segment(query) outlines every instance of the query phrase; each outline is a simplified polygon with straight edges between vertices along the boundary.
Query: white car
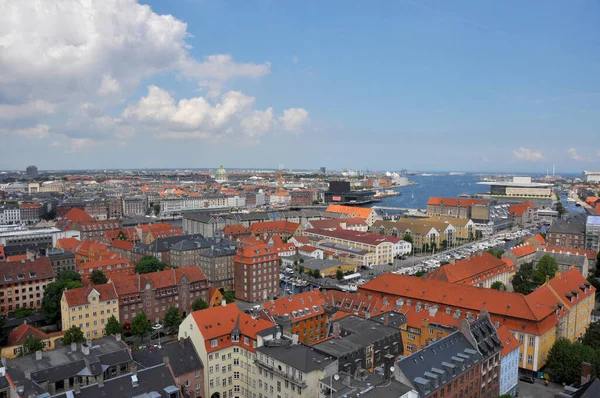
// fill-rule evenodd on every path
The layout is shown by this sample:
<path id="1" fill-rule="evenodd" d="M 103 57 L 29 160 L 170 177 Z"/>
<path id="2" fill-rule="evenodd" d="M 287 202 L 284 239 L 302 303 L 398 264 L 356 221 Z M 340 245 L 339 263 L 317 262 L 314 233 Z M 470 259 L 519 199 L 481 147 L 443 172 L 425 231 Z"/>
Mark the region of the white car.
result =
<path id="1" fill-rule="evenodd" d="M 154 325 L 153 325 L 152 329 L 156 331 L 162 329 L 163 327 L 163 325 L 159 323 L 158 323 Z"/>

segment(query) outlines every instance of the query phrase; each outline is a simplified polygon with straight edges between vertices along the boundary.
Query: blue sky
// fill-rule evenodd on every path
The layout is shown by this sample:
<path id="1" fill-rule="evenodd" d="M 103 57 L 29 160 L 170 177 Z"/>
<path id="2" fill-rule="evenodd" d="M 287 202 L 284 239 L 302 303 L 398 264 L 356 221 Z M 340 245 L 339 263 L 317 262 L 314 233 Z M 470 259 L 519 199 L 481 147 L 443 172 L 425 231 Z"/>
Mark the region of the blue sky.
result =
<path id="1" fill-rule="evenodd" d="M 540 172 L 556 165 L 558 171 L 572 172 L 600 168 L 600 29 L 597 24 L 600 8 L 598 2 L 518 1 L 311 1 L 249 1 L 181 0 L 141 2 L 150 8 L 125 0 L 117 7 L 102 9 L 107 18 L 66 29 L 25 26 L 27 21 L 0 30 L 0 44 L 3 35 L 23 36 L 23 43 L 31 43 L 28 31 L 40 29 L 57 45 L 96 49 L 72 55 L 65 49 L 53 65 L 23 72 L 9 62 L 28 58 L 13 47 L 14 57 L 0 61 L 0 72 L 13 72 L 13 81 L 0 80 L 0 140 L 16 150 L 1 155 L 0 168 L 21 168 L 35 162 L 42 168 L 195 167 L 276 167 L 281 163 L 290 168 L 337 168 Z M 111 11 L 136 16 L 137 24 L 127 25 L 132 18 L 124 18 L 118 27 L 111 26 Z M 91 10 L 80 10 L 69 0 L 56 0 L 70 8 L 76 21 Z M 125 37 L 125 43 L 96 39 L 107 28 L 111 38 Z M 66 18 L 41 7 L 40 19 Z M 53 76 L 65 65 L 70 65 L 69 76 Z M 43 82 L 34 87 L 26 72 Z M 213 61 L 206 58 L 218 54 L 228 57 Z M 13 13 L 19 13 L 20 2 L 14 1 Z M 55 83 L 42 91 L 49 80 Z M 156 35 L 143 37 L 152 29 Z"/>

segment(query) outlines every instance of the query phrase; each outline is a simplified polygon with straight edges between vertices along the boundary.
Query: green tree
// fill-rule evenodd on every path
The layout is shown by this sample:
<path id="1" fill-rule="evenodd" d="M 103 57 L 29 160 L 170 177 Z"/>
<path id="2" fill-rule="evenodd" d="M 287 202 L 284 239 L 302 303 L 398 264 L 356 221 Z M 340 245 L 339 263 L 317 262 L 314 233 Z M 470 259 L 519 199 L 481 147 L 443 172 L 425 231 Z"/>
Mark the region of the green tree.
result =
<path id="1" fill-rule="evenodd" d="M 413 275 L 416 277 L 422 277 L 426 275 L 427 273 L 425 271 L 421 270 L 422 271 L 418 271 Z"/>
<path id="2" fill-rule="evenodd" d="M 230 290 L 231 291 L 226 291 L 222 292 L 223 298 L 226 302 L 227 304 L 232 303 L 235 301 L 235 292 Z"/>
<path id="3" fill-rule="evenodd" d="M 76 281 L 81 282 L 82 279 L 80 274 L 78 272 L 71 270 L 64 270 L 60 272 L 58 276 L 58 280 L 65 281 Z"/>
<path id="4" fill-rule="evenodd" d="M 159 260 L 152 256 L 143 256 L 135 265 L 135 272 L 139 274 L 152 273 L 150 272 L 162 271 L 167 265 Z"/>
<path id="5" fill-rule="evenodd" d="M 449 240 L 446 239 L 442 240 L 441 245 L 441 249 L 444 250 L 448 247 L 448 241 Z"/>
<path id="6" fill-rule="evenodd" d="M 412 244 L 414 242 L 413 238 L 410 234 L 406 233 L 408 234 L 404 234 L 403 239 L 405 241 Z"/>
<path id="7" fill-rule="evenodd" d="M 100 285 L 108 283 L 108 279 L 104 273 L 101 270 L 97 269 L 92 272 L 92 273 L 90 277 L 90 281 L 95 285 Z"/>
<path id="8" fill-rule="evenodd" d="M 600 349 L 600 321 L 591 322 L 585 334 L 582 339 L 582 344 L 591 347 L 595 349 Z"/>
<path id="9" fill-rule="evenodd" d="M 301 265 L 297 267 L 297 269 L 300 274 L 304 273 L 305 269 L 304 270 L 304 266 Z"/>
<path id="10" fill-rule="evenodd" d="M 552 370 L 552 374 L 556 376 L 562 381 L 568 384 L 574 383 L 580 380 L 581 362 L 588 362 L 592 364 L 592 377 L 597 377 L 600 372 L 599 363 L 600 365 L 600 350 L 578 343 L 571 343 L 567 338 L 560 338 L 554 344 L 550 351 L 546 365 Z"/>
<path id="11" fill-rule="evenodd" d="M 77 326 L 74 325 L 69 328 L 65 333 L 63 339 L 63 343 L 64 345 L 68 345 L 74 342 L 77 343 L 81 343 L 85 342 L 85 338 L 83 333 L 81 329 Z"/>
<path id="12" fill-rule="evenodd" d="M 145 312 L 141 311 L 132 319 L 131 326 L 132 333 L 136 336 L 143 338 L 147 334 L 152 330 L 152 326 L 150 324 Z"/>
<path id="13" fill-rule="evenodd" d="M 312 276 L 317 279 L 321 278 L 321 275 L 319 270 L 315 269 L 316 270 L 312 270 L 312 272 L 308 273 Z"/>
<path id="14" fill-rule="evenodd" d="M 58 280 L 47 285 L 43 295 L 41 308 L 44 313 L 44 316 L 47 323 L 52 324 L 58 323 L 61 318 L 61 312 L 60 303 L 63 291 L 84 286 L 80 281 L 69 279 L 74 274 L 80 278 L 80 275 L 74 272 L 66 274 L 67 279 L 59 279 L 64 276 L 65 270 L 59 274 L 59 278 Z"/>
<path id="15" fill-rule="evenodd" d="M 6 327 L 6 318 L 4 317 L 0 317 L 0 347 L 6 346 L 9 333 L 9 331 Z"/>
<path id="16" fill-rule="evenodd" d="M 539 286 L 546 282 L 546 278 L 552 279 L 555 275 L 558 270 L 558 264 L 556 260 L 550 255 L 546 254 L 547 255 L 542 256 L 536 265 L 535 270 L 533 274 L 533 282 Z"/>
<path id="17" fill-rule="evenodd" d="M 191 307 L 193 311 L 203 310 L 204 309 L 209 308 L 208 304 L 203 300 L 200 298 L 196 298 L 192 303 Z"/>
<path id="18" fill-rule="evenodd" d="M 178 309 L 174 307 L 170 306 L 167 310 L 163 319 L 163 324 L 171 330 L 176 330 L 179 326 L 182 321 L 182 318 L 180 313 Z"/>
<path id="19" fill-rule="evenodd" d="M 505 251 L 501 249 L 492 249 L 494 248 L 490 249 L 486 252 L 488 253 L 500 259 L 501 259 Z"/>
<path id="20" fill-rule="evenodd" d="M 504 291 L 506 290 L 506 286 L 501 282 L 500 281 L 496 281 L 491 285 L 491 289 L 502 291 Z"/>
<path id="21" fill-rule="evenodd" d="M 122 333 L 122 327 L 121 325 L 114 315 L 112 315 L 108 320 L 106 324 L 105 330 L 105 334 L 108 335 L 114 335 Z"/>
<path id="22" fill-rule="evenodd" d="M 23 343 L 22 351 L 23 355 L 31 354 L 36 352 L 37 351 L 43 350 L 44 346 L 44 345 L 41 339 L 35 335 L 33 334 L 29 334 Z"/>
<path id="23" fill-rule="evenodd" d="M 533 274 L 533 264 L 530 262 L 522 264 L 518 271 L 516 273 L 512 280 L 513 290 L 516 292 L 526 295 L 530 293 L 535 289 L 536 285 L 532 282 Z"/>
<path id="24" fill-rule="evenodd" d="M 340 269 L 342 268 L 338 268 L 336 271 L 336 279 L 341 281 L 344 277 L 344 274 L 342 270 Z"/>
<path id="25" fill-rule="evenodd" d="M 35 310 L 31 308 L 23 307 L 21 307 L 15 311 L 15 317 L 18 318 L 24 318 L 33 315 L 35 312 Z"/>

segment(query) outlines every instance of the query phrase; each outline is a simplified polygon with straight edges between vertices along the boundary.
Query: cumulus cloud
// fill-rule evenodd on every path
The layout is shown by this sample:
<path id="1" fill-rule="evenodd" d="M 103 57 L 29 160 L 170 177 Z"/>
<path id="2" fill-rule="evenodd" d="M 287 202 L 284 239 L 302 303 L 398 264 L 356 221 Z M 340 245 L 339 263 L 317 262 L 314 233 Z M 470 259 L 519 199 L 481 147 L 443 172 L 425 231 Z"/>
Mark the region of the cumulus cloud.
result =
<path id="1" fill-rule="evenodd" d="M 205 109 L 201 117 L 211 117 L 210 125 L 228 124 L 234 116 L 251 115 L 248 101 L 254 102 L 254 98 L 230 92 L 221 97 L 221 93 L 229 80 L 240 78 L 260 78 L 270 73 L 270 62 L 254 63 L 236 62 L 231 54 L 216 54 L 197 60 L 190 53 L 191 46 L 185 41 L 190 38 L 186 23 L 170 15 L 160 15 L 135 0 L 107 0 L 97 1 L 65 0 L 36 0 L 22 1 L 10 0 L 3 3 L 0 19 L 0 98 L 8 104 L 0 104 L 0 120 L 28 117 L 40 122 L 49 115 L 62 116 L 64 123 L 60 129 L 63 134 L 76 139 L 89 138 L 93 141 L 112 129 L 114 138 L 130 137 L 135 131 L 119 118 L 105 116 L 107 108 L 134 93 L 143 79 L 147 79 L 158 73 L 170 72 L 208 88 L 208 99 L 222 99 L 215 109 L 201 97 L 177 104 L 175 114 L 163 115 L 164 120 L 184 127 L 199 126 L 207 122 L 190 113 L 190 109 Z M 238 127 L 255 132 L 265 131 L 268 115 L 255 115 L 262 121 L 238 123 Z M 77 113 L 73 116 L 71 110 L 78 108 L 81 103 L 96 106 L 96 113 L 82 116 Z M 148 115 L 137 114 L 139 120 L 162 120 L 160 114 Z M 90 145 L 88 141 L 76 141 L 70 146 L 76 150 Z M 158 112 L 170 112 L 174 107 L 156 105 Z"/>
<path id="2" fill-rule="evenodd" d="M 522 147 L 518 148 L 520 149 L 515 150 L 512 152 L 514 157 L 519 160 L 530 161 L 537 161 L 545 159 L 541 152 L 532 150 L 528 148 Z"/>
<path id="3" fill-rule="evenodd" d="M 148 129 L 155 131 L 155 138 L 179 140 L 186 139 L 220 139 L 227 136 L 244 138 L 254 140 L 274 130 L 280 130 L 297 133 L 301 131 L 304 124 L 308 118 L 308 111 L 301 108 L 293 108 L 284 110 L 282 115 L 276 121 L 273 109 L 259 110 L 254 109 L 256 98 L 244 94 L 238 91 L 230 91 L 221 95 L 218 102 L 213 104 L 203 97 L 184 98 L 177 102 L 166 90 L 153 85 L 148 87 L 148 93 L 135 104 L 129 106 L 121 113 L 124 119 L 141 123 Z"/>
<path id="4" fill-rule="evenodd" d="M 0 129 L 0 131 L 8 134 L 12 134 L 24 137 L 28 139 L 43 139 L 48 137 L 50 128 L 47 124 L 39 124 L 33 127 L 18 129 L 11 130 L 7 129 Z"/>
<path id="5" fill-rule="evenodd" d="M 69 143 L 69 148 L 65 151 L 68 153 L 78 152 L 81 151 L 86 150 L 95 146 L 99 143 L 98 142 L 94 140 L 87 138 L 72 138 Z"/>
<path id="6" fill-rule="evenodd" d="M 569 148 L 568 151 L 570 159 L 574 160 L 579 161 L 583 160 L 583 157 L 578 154 L 576 149 L 574 148 Z"/>

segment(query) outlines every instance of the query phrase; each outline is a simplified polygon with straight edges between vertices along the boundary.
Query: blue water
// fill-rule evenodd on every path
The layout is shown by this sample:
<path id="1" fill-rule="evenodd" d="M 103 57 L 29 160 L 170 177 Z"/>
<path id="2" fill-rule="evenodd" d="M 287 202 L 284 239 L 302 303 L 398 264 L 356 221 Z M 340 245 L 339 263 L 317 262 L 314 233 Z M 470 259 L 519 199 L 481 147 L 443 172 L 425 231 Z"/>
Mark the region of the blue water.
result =
<path id="1" fill-rule="evenodd" d="M 396 188 L 394 190 L 400 192 L 401 196 L 387 197 L 369 206 L 377 206 L 425 209 L 428 201 L 430 197 L 449 197 L 453 198 L 458 197 L 462 194 L 467 194 L 471 195 L 479 193 L 489 193 L 489 187 L 484 185 L 477 185 L 480 179 L 472 175 L 468 175 L 424 176 L 410 176 L 409 181 L 417 183 L 416 185 Z"/>

